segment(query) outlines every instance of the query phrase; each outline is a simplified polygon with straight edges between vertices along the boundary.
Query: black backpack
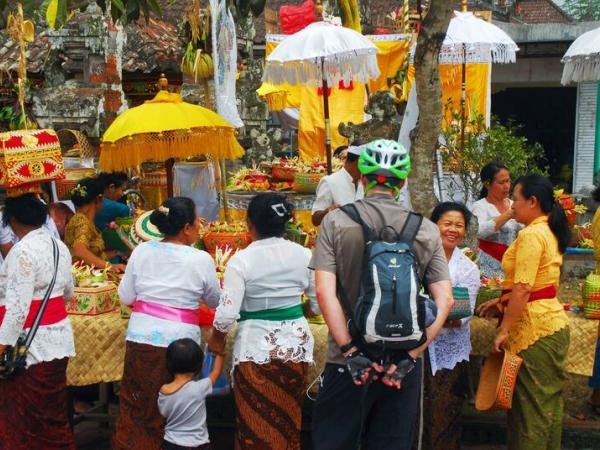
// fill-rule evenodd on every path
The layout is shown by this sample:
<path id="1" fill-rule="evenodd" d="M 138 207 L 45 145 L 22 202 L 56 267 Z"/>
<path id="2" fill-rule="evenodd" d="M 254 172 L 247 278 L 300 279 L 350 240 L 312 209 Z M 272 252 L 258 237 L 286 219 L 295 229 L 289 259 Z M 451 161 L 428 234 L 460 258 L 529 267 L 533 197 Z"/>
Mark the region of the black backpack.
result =
<path id="1" fill-rule="evenodd" d="M 362 226 L 365 244 L 361 280 L 358 299 L 353 312 L 351 308 L 342 285 L 338 284 L 344 309 L 351 318 L 349 326 L 353 338 L 361 350 L 376 355 L 399 350 L 410 350 L 418 347 L 426 342 L 425 311 L 425 300 L 421 293 L 421 283 L 418 272 L 418 265 L 412 246 L 424 217 L 411 211 L 399 236 L 391 226 L 386 226 L 378 233 L 366 226 L 353 203 L 340 208 L 354 221 Z M 389 242 L 382 239 L 383 232 L 388 228 L 396 235 L 396 241 Z"/>

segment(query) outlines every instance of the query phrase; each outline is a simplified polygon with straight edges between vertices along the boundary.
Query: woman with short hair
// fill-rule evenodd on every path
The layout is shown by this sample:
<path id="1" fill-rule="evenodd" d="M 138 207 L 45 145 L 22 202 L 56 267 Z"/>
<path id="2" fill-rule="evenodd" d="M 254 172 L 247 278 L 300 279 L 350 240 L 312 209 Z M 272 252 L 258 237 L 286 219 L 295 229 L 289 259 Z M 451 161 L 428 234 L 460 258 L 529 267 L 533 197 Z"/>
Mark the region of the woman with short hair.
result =
<path id="1" fill-rule="evenodd" d="M 233 389 L 237 409 L 236 422 L 236 448 L 284 449 L 300 450 L 301 409 L 306 387 L 305 378 L 309 364 L 313 362 L 313 337 L 303 313 L 301 299 L 306 292 L 315 306 L 313 275 L 308 267 L 311 257 L 310 250 L 283 238 L 286 224 L 292 218 L 292 206 L 283 195 L 273 193 L 257 194 L 248 205 L 248 225 L 253 241 L 246 249 L 238 251 L 228 262 L 224 279 L 224 291 L 215 315 L 213 333 L 209 343 L 209 350 L 223 354 L 225 336 L 237 322 L 238 326 L 233 351 Z"/>
<path id="2" fill-rule="evenodd" d="M 73 284 L 71 273 L 71 257 L 66 246 L 41 228 L 48 218 L 48 207 L 33 193 L 14 198 L 7 198 L 3 214 L 4 225 L 9 225 L 19 240 L 8 254 L 0 270 L 0 355 L 4 352 L 7 346 L 15 346 L 20 335 L 30 330 L 54 275 L 54 240 L 58 253 L 58 263 L 55 282 L 39 326 L 29 349 L 26 361 L 26 370 L 10 379 L 0 381 L 0 447 L 12 450 L 30 450 L 75 449 L 74 437 L 67 418 L 67 397 L 66 374 L 68 358 L 75 355 L 73 333 L 64 304 L 72 298 Z"/>
<path id="3" fill-rule="evenodd" d="M 199 221 L 194 203 L 190 198 L 176 197 L 167 200 L 151 214 L 150 220 L 164 236 L 163 241 L 147 241 L 134 248 L 119 288 L 119 295 L 122 303 L 133 306 L 126 337 L 126 348 L 123 378 L 121 383 L 119 416 L 117 420 L 114 448 L 126 450 L 156 450 L 160 448 L 164 434 L 164 419 L 160 414 L 157 405 L 159 390 L 169 379 L 166 363 L 166 350 L 170 343 L 179 339 L 189 338 L 200 344 L 199 309 L 202 302 L 213 308 L 217 305 L 220 293 L 215 264 L 209 254 L 191 246 L 199 239 Z"/>

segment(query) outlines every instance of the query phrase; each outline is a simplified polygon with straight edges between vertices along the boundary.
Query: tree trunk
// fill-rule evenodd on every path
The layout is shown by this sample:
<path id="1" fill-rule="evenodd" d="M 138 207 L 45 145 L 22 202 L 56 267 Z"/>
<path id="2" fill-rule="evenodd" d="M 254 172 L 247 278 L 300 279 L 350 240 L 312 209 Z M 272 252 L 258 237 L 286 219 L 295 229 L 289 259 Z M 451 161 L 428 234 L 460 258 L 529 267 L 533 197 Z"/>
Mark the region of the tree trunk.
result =
<path id="1" fill-rule="evenodd" d="M 442 96 L 438 65 L 438 55 L 448 27 L 452 12 L 452 2 L 448 0 L 431 0 L 429 11 L 422 23 L 422 27 L 417 40 L 417 46 L 414 59 L 417 100 L 419 111 L 419 118 L 417 126 L 411 136 L 411 151 L 412 169 L 409 183 L 412 203 L 414 210 L 428 216 L 437 203 L 433 188 L 432 172 L 434 167 L 434 158 L 442 123 Z"/>

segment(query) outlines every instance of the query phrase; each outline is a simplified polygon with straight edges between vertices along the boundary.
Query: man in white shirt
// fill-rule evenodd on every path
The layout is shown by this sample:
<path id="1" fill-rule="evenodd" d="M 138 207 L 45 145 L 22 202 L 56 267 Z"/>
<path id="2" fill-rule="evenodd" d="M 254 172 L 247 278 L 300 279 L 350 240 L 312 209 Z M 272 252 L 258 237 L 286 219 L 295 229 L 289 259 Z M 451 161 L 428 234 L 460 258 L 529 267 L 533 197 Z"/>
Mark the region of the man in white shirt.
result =
<path id="1" fill-rule="evenodd" d="M 364 197 L 364 189 L 360 181 L 360 173 L 358 169 L 358 161 L 362 148 L 358 146 L 349 146 L 347 149 L 347 156 L 343 168 L 336 173 L 323 177 L 319 183 L 316 193 L 316 198 L 312 207 L 312 224 L 318 227 L 327 213 L 346 204 L 351 203 Z M 336 154 L 346 149 L 342 147 L 335 150 Z"/>
<path id="2" fill-rule="evenodd" d="M 2 213 L 0 211 L 0 251 L 1 255 L 0 260 L 1 262 L 6 256 L 14 244 L 16 244 L 19 240 L 9 225 L 4 225 Z M 48 214 L 46 221 L 41 228 L 47 232 L 56 239 L 61 240 L 55 224 Z"/>

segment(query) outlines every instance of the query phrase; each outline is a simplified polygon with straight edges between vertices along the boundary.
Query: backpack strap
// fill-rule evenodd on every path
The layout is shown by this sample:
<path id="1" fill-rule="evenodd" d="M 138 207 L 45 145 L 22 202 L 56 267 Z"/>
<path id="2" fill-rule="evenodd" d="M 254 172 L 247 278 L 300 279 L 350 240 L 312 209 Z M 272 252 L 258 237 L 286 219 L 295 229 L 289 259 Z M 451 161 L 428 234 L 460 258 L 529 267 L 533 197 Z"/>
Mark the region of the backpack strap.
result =
<path id="1" fill-rule="evenodd" d="M 350 203 L 345 205 L 340 208 L 347 216 L 362 227 L 363 231 L 363 235 L 365 240 L 365 244 L 374 240 L 377 239 L 377 235 L 374 230 L 367 226 L 361 218 L 357 208 L 354 204 Z"/>
<path id="2" fill-rule="evenodd" d="M 407 219 L 400 233 L 399 237 L 399 241 L 404 242 L 411 247 L 417 235 L 423 220 L 423 216 L 420 214 L 412 212 L 409 212 Z"/>

